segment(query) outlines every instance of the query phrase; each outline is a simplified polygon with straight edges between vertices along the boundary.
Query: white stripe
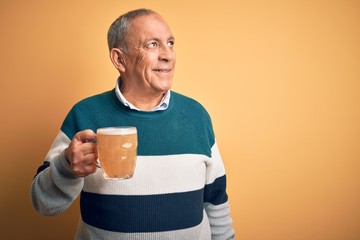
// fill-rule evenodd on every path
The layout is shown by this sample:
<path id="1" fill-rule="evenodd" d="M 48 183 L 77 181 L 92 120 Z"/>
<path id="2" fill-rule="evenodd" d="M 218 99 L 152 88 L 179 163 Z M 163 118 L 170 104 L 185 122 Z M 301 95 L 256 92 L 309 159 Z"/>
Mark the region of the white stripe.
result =
<path id="1" fill-rule="evenodd" d="M 217 144 L 216 140 L 211 150 L 212 154 L 212 158 L 211 161 L 208 161 L 207 168 L 207 173 L 206 184 L 210 184 L 214 182 L 218 177 L 225 175 L 225 170 L 223 162 Z"/>
<path id="2" fill-rule="evenodd" d="M 60 130 L 54 141 L 51 146 L 50 149 L 45 158 L 45 161 L 47 161 L 51 162 L 53 158 L 61 153 L 67 148 L 71 141 L 67 136 L 67 135 Z"/>
<path id="3" fill-rule="evenodd" d="M 184 154 L 180 155 L 154 156 L 139 156 L 137 162 L 133 178 L 124 180 L 103 180 L 101 168 L 95 173 L 85 178 L 84 187 L 84 191 L 103 194 L 138 195 L 161 194 L 166 193 L 183 192 L 197 190 L 203 188 L 206 181 L 206 163 L 210 159 L 204 155 L 188 154 Z"/>
<path id="4" fill-rule="evenodd" d="M 204 155 L 194 154 L 168 155 L 164 156 L 139 156 L 137 161 L 134 178 L 125 180 L 105 180 L 102 176 L 102 170 L 100 169 L 95 173 L 85 178 L 84 190 L 90 192 L 105 194 L 140 195 L 156 194 L 182 192 L 201 189 L 204 185 L 213 183 L 215 179 L 225 174 L 224 167 L 216 141 L 212 148 L 212 159 Z M 53 157 L 66 149 L 71 141 L 61 130 L 57 136 L 48 153 L 45 160 L 50 161 Z"/>

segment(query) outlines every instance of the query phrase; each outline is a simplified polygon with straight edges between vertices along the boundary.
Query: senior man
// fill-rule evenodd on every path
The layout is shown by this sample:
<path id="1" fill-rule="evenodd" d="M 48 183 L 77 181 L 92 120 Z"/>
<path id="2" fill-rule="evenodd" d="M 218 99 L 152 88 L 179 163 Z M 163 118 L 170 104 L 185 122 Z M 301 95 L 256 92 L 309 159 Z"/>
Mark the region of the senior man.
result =
<path id="1" fill-rule="evenodd" d="M 197 101 L 170 90 L 174 73 L 176 58 L 174 50 L 174 37 L 169 27 L 161 16 L 152 10 L 144 9 L 137 9 L 120 16 L 110 27 L 107 35 L 111 61 L 120 74 L 114 89 L 85 99 L 75 104 L 66 117 L 56 138 L 32 182 L 31 193 L 34 208 L 42 215 L 57 215 L 67 209 L 79 195 L 81 216 L 75 239 L 171 239 L 188 240 L 234 239 L 234 234 L 226 190 L 226 178 L 224 166 L 216 142 L 210 117 L 204 108 Z M 106 180 L 97 166 L 96 129 L 110 126 L 136 126 L 138 133 L 138 157 L 134 177 L 126 180 Z"/>

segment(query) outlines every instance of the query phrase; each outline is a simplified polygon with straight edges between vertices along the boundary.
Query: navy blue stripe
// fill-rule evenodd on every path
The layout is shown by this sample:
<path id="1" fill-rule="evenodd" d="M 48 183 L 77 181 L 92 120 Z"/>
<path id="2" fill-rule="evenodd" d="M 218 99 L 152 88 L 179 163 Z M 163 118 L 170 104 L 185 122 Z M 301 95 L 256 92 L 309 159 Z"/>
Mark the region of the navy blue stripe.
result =
<path id="1" fill-rule="evenodd" d="M 193 227 L 201 223 L 203 216 L 203 189 L 200 190 L 182 193 L 177 193 L 153 195 L 137 196 L 111 195 L 104 195 L 82 191 L 80 200 L 81 214 L 83 221 L 91 226 L 110 231 L 130 233 L 139 232 L 150 232 L 169 231 L 183 229 Z"/>
<path id="2" fill-rule="evenodd" d="M 44 161 L 43 165 L 40 166 L 37 170 L 37 172 L 35 176 L 34 175 L 34 179 L 37 175 L 50 166 L 50 162 Z"/>
<path id="3" fill-rule="evenodd" d="M 204 195 L 204 202 L 208 202 L 214 205 L 219 205 L 228 201 L 228 197 L 226 193 L 226 177 L 225 175 L 223 176 L 218 178 L 211 184 L 209 184 L 205 186 Z"/>

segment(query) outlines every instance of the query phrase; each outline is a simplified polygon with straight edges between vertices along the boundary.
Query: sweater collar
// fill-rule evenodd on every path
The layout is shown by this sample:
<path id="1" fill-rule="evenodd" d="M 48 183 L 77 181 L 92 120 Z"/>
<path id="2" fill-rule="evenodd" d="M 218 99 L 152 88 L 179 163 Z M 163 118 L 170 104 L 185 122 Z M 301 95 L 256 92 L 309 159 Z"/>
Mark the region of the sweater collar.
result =
<path id="1" fill-rule="evenodd" d="M 167 91 L 162 99 L 159 104 L 152 109 L 147 111 L 141 110 L 128 101 L 126 99 L 121 92 L 120 88 L 121 82 L 121 78 L 120 76 L 116 82 L 115 90 L 116 94 L 116 95 L 120 102 L 125 106 L 129 108 L 137 111 L 150 112 L 158 111 L 162 111 L 167 109 L 169 105 L 171 92 L 170 90 Z"/>

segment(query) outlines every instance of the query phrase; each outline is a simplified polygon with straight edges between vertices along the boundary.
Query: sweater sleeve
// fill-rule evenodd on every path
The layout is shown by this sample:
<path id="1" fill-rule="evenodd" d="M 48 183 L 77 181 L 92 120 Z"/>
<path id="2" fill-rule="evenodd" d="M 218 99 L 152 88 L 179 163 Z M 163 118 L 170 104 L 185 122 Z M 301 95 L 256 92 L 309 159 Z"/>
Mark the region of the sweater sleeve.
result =
<path id="1" fill-rule="evenodd" d="M 204 205 L 210 224 L 212 236 L 211 240 L 229 240 L 234 239 L 234 231 L 232 227 L 232 220 L 230 214 L 230 207 L 228 203 L 228 197 L 226 191 L 226 179 L 225 170 L 219 150 L 216 141 L 212 148 L 212 155 L 207 164 L 207 170 L 206 172 L 207 176 L 205 189 L 204 194 Z"/>
<path id="2" fill-rule="evenodd" d="M 83 178 L 79 178 L 72 173 L 70 166 L 65 157 L 65 150 L 68 146 L 71 140 L 61 131 L 60 131 L 54 141 L 46 157 L 43 165 L 39 167 L 38 171 L 32 182 L 30 192 L 33 206 L 37 212 L 43 215 L 56 215 L 63 212 L 70 207 L 70 206 L 80 193 L 83 186 Z"/>

